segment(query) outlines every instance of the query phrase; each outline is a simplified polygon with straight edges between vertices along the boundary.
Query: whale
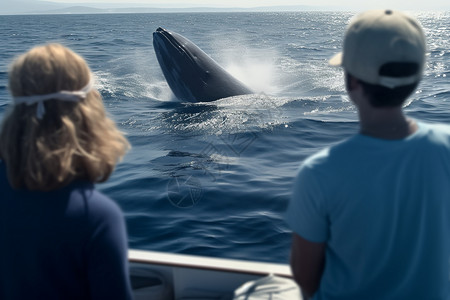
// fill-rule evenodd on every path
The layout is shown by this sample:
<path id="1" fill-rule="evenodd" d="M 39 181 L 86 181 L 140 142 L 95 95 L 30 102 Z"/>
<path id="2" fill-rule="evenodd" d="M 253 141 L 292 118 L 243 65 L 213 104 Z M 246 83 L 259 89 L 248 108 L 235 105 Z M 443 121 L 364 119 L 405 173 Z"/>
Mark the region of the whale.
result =
<path id="1" fill-rule="evenodd" d="M 156 56 L 161 69 L 166 80 L 175 97 L 182 101 L 193 102 L 209 102 L 228 97 L 254 93 L 251 89 L 230 74 L 207 54 L 191 41 L 178 33 L 159 27 L 153 33 L 153 44 Z"/>

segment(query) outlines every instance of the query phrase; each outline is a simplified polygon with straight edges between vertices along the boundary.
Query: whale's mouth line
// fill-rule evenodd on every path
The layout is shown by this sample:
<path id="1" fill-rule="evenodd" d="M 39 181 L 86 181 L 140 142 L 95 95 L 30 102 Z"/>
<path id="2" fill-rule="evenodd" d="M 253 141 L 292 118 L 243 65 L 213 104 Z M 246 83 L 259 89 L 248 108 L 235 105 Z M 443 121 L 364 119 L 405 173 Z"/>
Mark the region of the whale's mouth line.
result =
<path id="1" fill-rule="evenodd" d="M 170 43 L 173 48 L 177 49 L 180 53 L 190 57 L 190 55 L 181 44 L 177 41 L 175 37 L 173 37 L 171 33 L 164 29 L 160 27 L 154 32 L 154 34 L 153 35 L 160 39 L 163 39 Z"/>
<path id="2" fill-rule="evenodd" d="M 167 43 L 169 43 L 171 47 L 175 49 L 179 52 L 181 56 L 185 57 L 186 61 L 187 59 L 194 70 L 195 69 L 199 74 L 202 74 L 194 58 L 178 40 L 167 30 L 159 26 L 153 34 L 154 38 L 162 49 L 163 47 L 168 54 L 169 50 Z"/>

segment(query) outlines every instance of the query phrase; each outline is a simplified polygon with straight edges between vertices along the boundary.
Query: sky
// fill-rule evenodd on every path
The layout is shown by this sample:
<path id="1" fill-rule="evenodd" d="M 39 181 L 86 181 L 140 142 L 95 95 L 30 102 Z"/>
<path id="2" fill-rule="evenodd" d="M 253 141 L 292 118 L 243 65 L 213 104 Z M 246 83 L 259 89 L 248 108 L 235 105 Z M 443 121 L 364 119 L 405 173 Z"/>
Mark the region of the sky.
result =
<path id="1" fill-rule="evenodd" d="M 342 0 L 338 1 L 334 0 L 253 0 L 186 0 L 184 1 L 176 0 L 98 0 L 52 0 L 52 2 L 67 3 L 127 3 L 140 3 L 157 7 L 170 7 L 174 6 L 181 7 L 202 6 L 213 7 L 248 7 L 271 6 L 298 5 L 325 6 L 347 6 L 365 7 L 396 8 L 406 10 L 419 8 L 420 9 L 443 7 L 449 7 L 448 0 L 379 0 L 375 1 L 353 0 Z"/>
<path id="2" fill-rule="evenodd" d="M 333 10 L 346 10 L 359 11 L 377 8 L 385 9 L 414 10 L 441 10 L 450 11 L 450 0 L 378 0 L 374 1 L 366 0 L 0 0 L 2 3 L 0 6 L 0 14 L 14 14 L 24 12 L 26 13 L 56 9 L 71 6 L 86 6 L 102 8 L 127 7 L 179 8 L 202 7 L 225 8 L 246 8 L 268 6 L 311 6 L 316 9 Z"/>

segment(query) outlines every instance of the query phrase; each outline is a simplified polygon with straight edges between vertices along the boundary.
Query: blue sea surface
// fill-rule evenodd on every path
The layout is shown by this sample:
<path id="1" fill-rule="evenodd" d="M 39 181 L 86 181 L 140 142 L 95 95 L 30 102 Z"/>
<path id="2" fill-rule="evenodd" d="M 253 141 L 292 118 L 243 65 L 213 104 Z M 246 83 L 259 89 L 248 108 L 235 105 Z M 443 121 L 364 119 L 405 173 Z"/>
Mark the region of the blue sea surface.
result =
<path id="1" fill-rule="evenodd" d="M 127 223 L 130 248 L 210 256 L 286 263 L 288 259 L 291 233 L 281 217 L 289 198 L 292 182 L 301 161 L 318 150 L 358 132 L 357 112 L 345 94 L 342 69 L 327 66 L 327 60 L 340 49 L 344 30 L 354 13 L 344 12 L 285 12 L 277 13 L 106 14 L 90 15 L 46 15 L 0 16 L 0 118 L 11 101 L 7 87 L 7 68 L 14 57 L 36 45 L 51 42 L 63 43 L 86 58 L 96 78 L 96 86 L 102 93 L 107 110 L 128 138 L 133 147 L 107 183 L 99 184 L 98 188 L 117 202 L 123 209 Z M 152 45 L 152 32 L 159 26 L 180 33 L 195 43 L 231 73 L 258 93 L 252 95 L 236 96 L 209 103 L 183 103 L 174 99 L 159 67 Z M 405 108 L 408 116 L 430 122 L 449 122 L 450 106 L 450 12 L 414 12 L 425 28 L 428 45 L 427 65 L 423 81 Z"/>

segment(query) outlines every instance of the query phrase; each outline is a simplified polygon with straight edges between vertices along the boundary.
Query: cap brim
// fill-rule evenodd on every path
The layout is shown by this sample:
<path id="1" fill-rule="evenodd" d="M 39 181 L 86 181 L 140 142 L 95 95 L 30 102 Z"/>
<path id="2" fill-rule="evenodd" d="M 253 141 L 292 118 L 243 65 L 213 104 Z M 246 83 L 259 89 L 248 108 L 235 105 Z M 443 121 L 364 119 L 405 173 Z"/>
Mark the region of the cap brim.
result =
<path id="1" fill-rule="evenodd" d="M 334 66 L 342 66 L 342 61 L 343 53 L 341 52 L 337 54 L 332 57 L 329 61 L 329 65 Z"/>

